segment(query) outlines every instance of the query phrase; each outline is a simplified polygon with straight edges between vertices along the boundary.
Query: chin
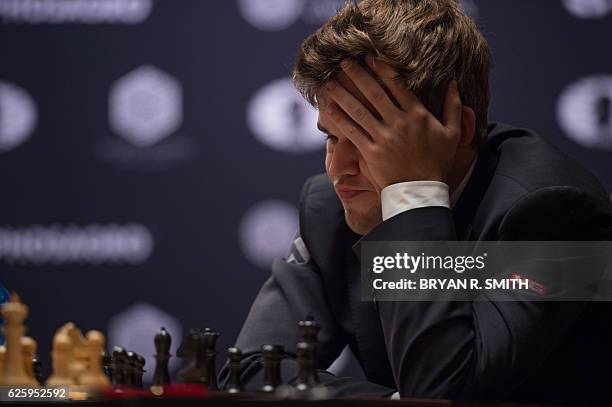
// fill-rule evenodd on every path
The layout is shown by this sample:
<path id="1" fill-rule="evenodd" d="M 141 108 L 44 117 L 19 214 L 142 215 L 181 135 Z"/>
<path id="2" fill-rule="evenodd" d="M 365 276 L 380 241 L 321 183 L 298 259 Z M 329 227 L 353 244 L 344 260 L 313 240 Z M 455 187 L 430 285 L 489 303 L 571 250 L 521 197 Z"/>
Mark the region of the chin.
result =
<path id="1" fill-rule="evenodd" d="M 378 225 L 382 222 L 382 216 L 380 207 L 370 208 L 364 211 L 359 211 L 353 208 L 345 207 L 345 219 L 347 224 L 352 231 L 362 236 L 367 234 Z"/>

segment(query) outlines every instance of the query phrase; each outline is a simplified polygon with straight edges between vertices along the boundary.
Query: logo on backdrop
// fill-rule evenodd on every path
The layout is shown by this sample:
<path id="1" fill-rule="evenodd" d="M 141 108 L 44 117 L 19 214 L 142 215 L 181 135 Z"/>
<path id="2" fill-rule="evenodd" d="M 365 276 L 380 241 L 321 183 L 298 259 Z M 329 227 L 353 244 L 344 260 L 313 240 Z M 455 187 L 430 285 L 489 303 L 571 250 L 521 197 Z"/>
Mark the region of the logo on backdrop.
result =
<path id="1" fill-rule="evenodd" d="M 143 380 L 148 383 L 153 379 L 154 367 L 156 367 L 154 338 L 162 326 L 166 329 L 172 338 L 170 353 L 175 356 L 182 337 L 182 326 L 177 318 L 148 303 L 137 303 L 111 318 L 108 324 L 108 344 L 120 346 L 128 351 L 132 351 L 143 356 L 146 360 Z M 169 369 L 171 373 L 177 370 L 180 366 L 181 362 L 179 358 L 173 356 L 169 361 Z"/>
<path id="2" fill-rule="evenodd" d="M 0 227 L 0 262 L 11 264 L 57 265 L 70 264 L 96 265 L 103 264 L 131 264 L 136 265 L 144 263 L 152 254 L 154 247 L 154 240 L 151 231 L 143 225 L 137 224 L 127 224 L 123 225 L 113 224 L 91 224 L 86 226 L 66 225 L 60 225 L 4 226 Z"/>
<path id="3" fill-rule="evenodd" d="M 562 0 L 562 3 L 568 12 L 574 16 L 580 18 L 589 19 L 606 17 L 612 10 L 612 0 Z"/>
<path id="4" fill-rule="evenodd" d="M 306 153 L 322 148 L 325 144 L 325 137 L 317 128 L 318 115 L 316 109 L 309 105 L 293 86 L 291 78 L 281 78 L 267 84 L 256 92 L 247 105 L 247 124 L 250 130 L 257 140 L 274 150 L 289 153 Z"/>
<path id="5" fill-rule="evenodd" d="M 239 228 L 239 243 L 246 258 L 253 264 L 264 269 L 270 269 L 273 259 L 286 256 L 299 227 L 298 212 L 295 207 L 282 201 L 269 200 L 257 203 L 247 210 L 241 220 Z"/>
<path id="6" fill-rule="evenodd" d="M 109 126 L 116 137 L 101 139 L 98 146 L 98 155 L 103 159 L 125 167 L 141 169 L 162 170 L 171 164 L 188 160 L 196 156 L 196 147 L 193 139 L 177 134 L 183 122 L 183 89 L 178 79 L 154 66 L 148 65 L 137 68 L 116 80 L 112 85 L 109 92 L 108 114 Z"/>
<path id="7" fill-rule="evenodd" d="M 152 10 L 152 0 L 0 0 L 0 19 L 4 22 L 38 24 L 44 23 L 51 24 L 79 23 L 84 24 L 140 24 L 148 18 Z"/>
<path id="8" fill-rule="evenodd" d="M 31 96 L 23 89 L 9 82 L 0 81 L 0 153 L 12 150 L 26 141 L 30 136 L 36 126 L 37 118 L 37 111 L 36 106 Z"/>
<path id="9" fill-rule="evenodd" d="M 557 116 L 560 127 L 571 140 L 585 147 L 596 149 L 612 150 L 612 76 L 606 75 L 596 75 L 582 78 L 568 85 L 562 92 L 558 100 L 557 109 Z"/>
<path id="10" fill-rule="evenodd" d="M 109 120 L 111 129 L 118 135 L 134 145 L 140 147 L 150 147 L 175 132 L 180 126 L 182 122 L 182 88 L 180 82 L 175 78 L 153 66 L 144 66 L 134 70 L 117 80 L 112 86 L 109 97 Z"/>
<path id="11" fill-rule="evenodd" d="M 270 31 L 280 31 L 288 28 L 301 18 L 305 22 L 314 25 L 320 25 L 336 14 L 337 10 L 345 4 L 347 0 L 237 0 L 237 5 L 240 13 L 247 22 L 259 30 Z M 473 16 L 477 13 L 477 8 L 474 0 L 462 0 L 461 4 L 466 13 Z"/>

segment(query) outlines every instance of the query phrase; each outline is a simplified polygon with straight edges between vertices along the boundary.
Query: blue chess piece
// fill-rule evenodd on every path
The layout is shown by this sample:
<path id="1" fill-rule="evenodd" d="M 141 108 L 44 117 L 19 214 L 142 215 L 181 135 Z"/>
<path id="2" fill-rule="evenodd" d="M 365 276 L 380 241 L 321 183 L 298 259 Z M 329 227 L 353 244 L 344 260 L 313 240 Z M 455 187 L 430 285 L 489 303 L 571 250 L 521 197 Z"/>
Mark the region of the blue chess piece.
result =
<path id="1" fill-rule="evenodd" d="M 0 284 L 0 306 L 9 300 L 9 295 L 7 291 Z M 0 345 L 4 345 L 4 337 L 2 331 L 2 329 L 0 329 Z M 4 324 L 3 320 L 0 315 L 0 328 Z"/>

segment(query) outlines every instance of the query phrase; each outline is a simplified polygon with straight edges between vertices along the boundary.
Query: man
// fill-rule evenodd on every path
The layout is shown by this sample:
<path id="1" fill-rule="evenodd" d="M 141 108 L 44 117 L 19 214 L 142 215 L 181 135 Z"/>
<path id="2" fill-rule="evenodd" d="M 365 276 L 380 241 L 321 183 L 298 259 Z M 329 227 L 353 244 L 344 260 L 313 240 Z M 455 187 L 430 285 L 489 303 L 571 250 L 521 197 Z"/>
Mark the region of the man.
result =
<path id="1" fill-rule="evenodd" d="M 244 351 L 243 378 L 251 389 L 260 386 L 262 378 L 258 348 L 263 344 L 281 344 L 287 351 L 282 363 L 284 380 L 296 378 L 295 344 L 298 340 L 296 322 L 311 312 L 322 326 L 318 368 L 326 369 L 348 343 L 363 369 L 369 382 L 358 383 L 321 372 L 322 381 L 337 390 L 339 395 L 390 395 L 398 391 L 402 397 L 490 399 L 554 402 L 609 400 L 605 387 L 612 381 L 611 309 L 604 303 L 515 301 L 511 302 L 360 302 L 359 246 L 362 241 L 504 240 L 607 240 L 612 234 L 610 203 L 604 190 L 592 175 L 531 132 L 501 124 L 487 125 L 489 57 L 488 45 L 473 23 L 453 0 L 365 0 L 347 5 L 303 43 L 294 69 L 295 86 L 319 109 L 319 126 L 327 135 L 326 174 L 307 180 L 300 201 L 300 232 L 287 259 L 274 261 L 271 275 L 256 298 L 236 344 Z"/>

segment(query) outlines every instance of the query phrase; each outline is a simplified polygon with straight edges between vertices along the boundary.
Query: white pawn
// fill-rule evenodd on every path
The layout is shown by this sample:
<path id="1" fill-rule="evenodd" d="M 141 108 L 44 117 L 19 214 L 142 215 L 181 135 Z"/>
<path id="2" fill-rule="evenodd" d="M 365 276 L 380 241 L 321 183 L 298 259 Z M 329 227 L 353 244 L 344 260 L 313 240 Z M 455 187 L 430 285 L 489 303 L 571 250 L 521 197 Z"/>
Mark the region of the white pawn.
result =
<path id="1" fill-rule="evenodd" d="M 34 376 L 33 367 L 33 360 L 35 356 L 37 347 L 36 341 L 30 337 L 24 335 L 21 339 L 21 346 L 25 371 L 27 375 L 30 380 L 30 386 L 39 387 L 39 384 Z"/>
<path id="2" fill-rule="evenodd" d="M 110 382 L 107 376 L 104 374 L 102 366 L 102 354 L 105 344 L 105 339 L 103 333 L 93 330 L 86 333 L 86 347 L 88 359 L 89 362 L 86 370 L 81 377 L 78 384 L 101 388 L 106 388 L 110 386 Z"/>
<path id="3" fill-rule="evenodd" d="M 6 356 L 6 347 L 2 345 L 1 347 L 0 345 L 0 376 L 2 376 L 3 372 L 4 361 Z"/>
<path id="4" fill-rule="evenodd" d="M 53 372 L 45 384 L 50 387 L 72 385 L 76 384 L 71 374 L 70 363 L 71 362 L 72 350 L 71 342 L 67 335 L 62 334 L 58 334 L 54 336 L 52 355 Z"/>
<path id="5" fill-rule="evenodd" d="M 20 298 L 17 294 L 13 293 L 10 298 L 9 302 L 2 305 L 2 316 L 5 321 L 4 332 L 6 340 L 6 354 L 3 369 L 0 373 L 0 385 L 7 386 L 30 386 L 33 385 L 25 370 L 21 345 L 21 338 L 25 332 L 25 327 L 23 323 L 28 313 L 28 307 L 20 302 Z"/>

